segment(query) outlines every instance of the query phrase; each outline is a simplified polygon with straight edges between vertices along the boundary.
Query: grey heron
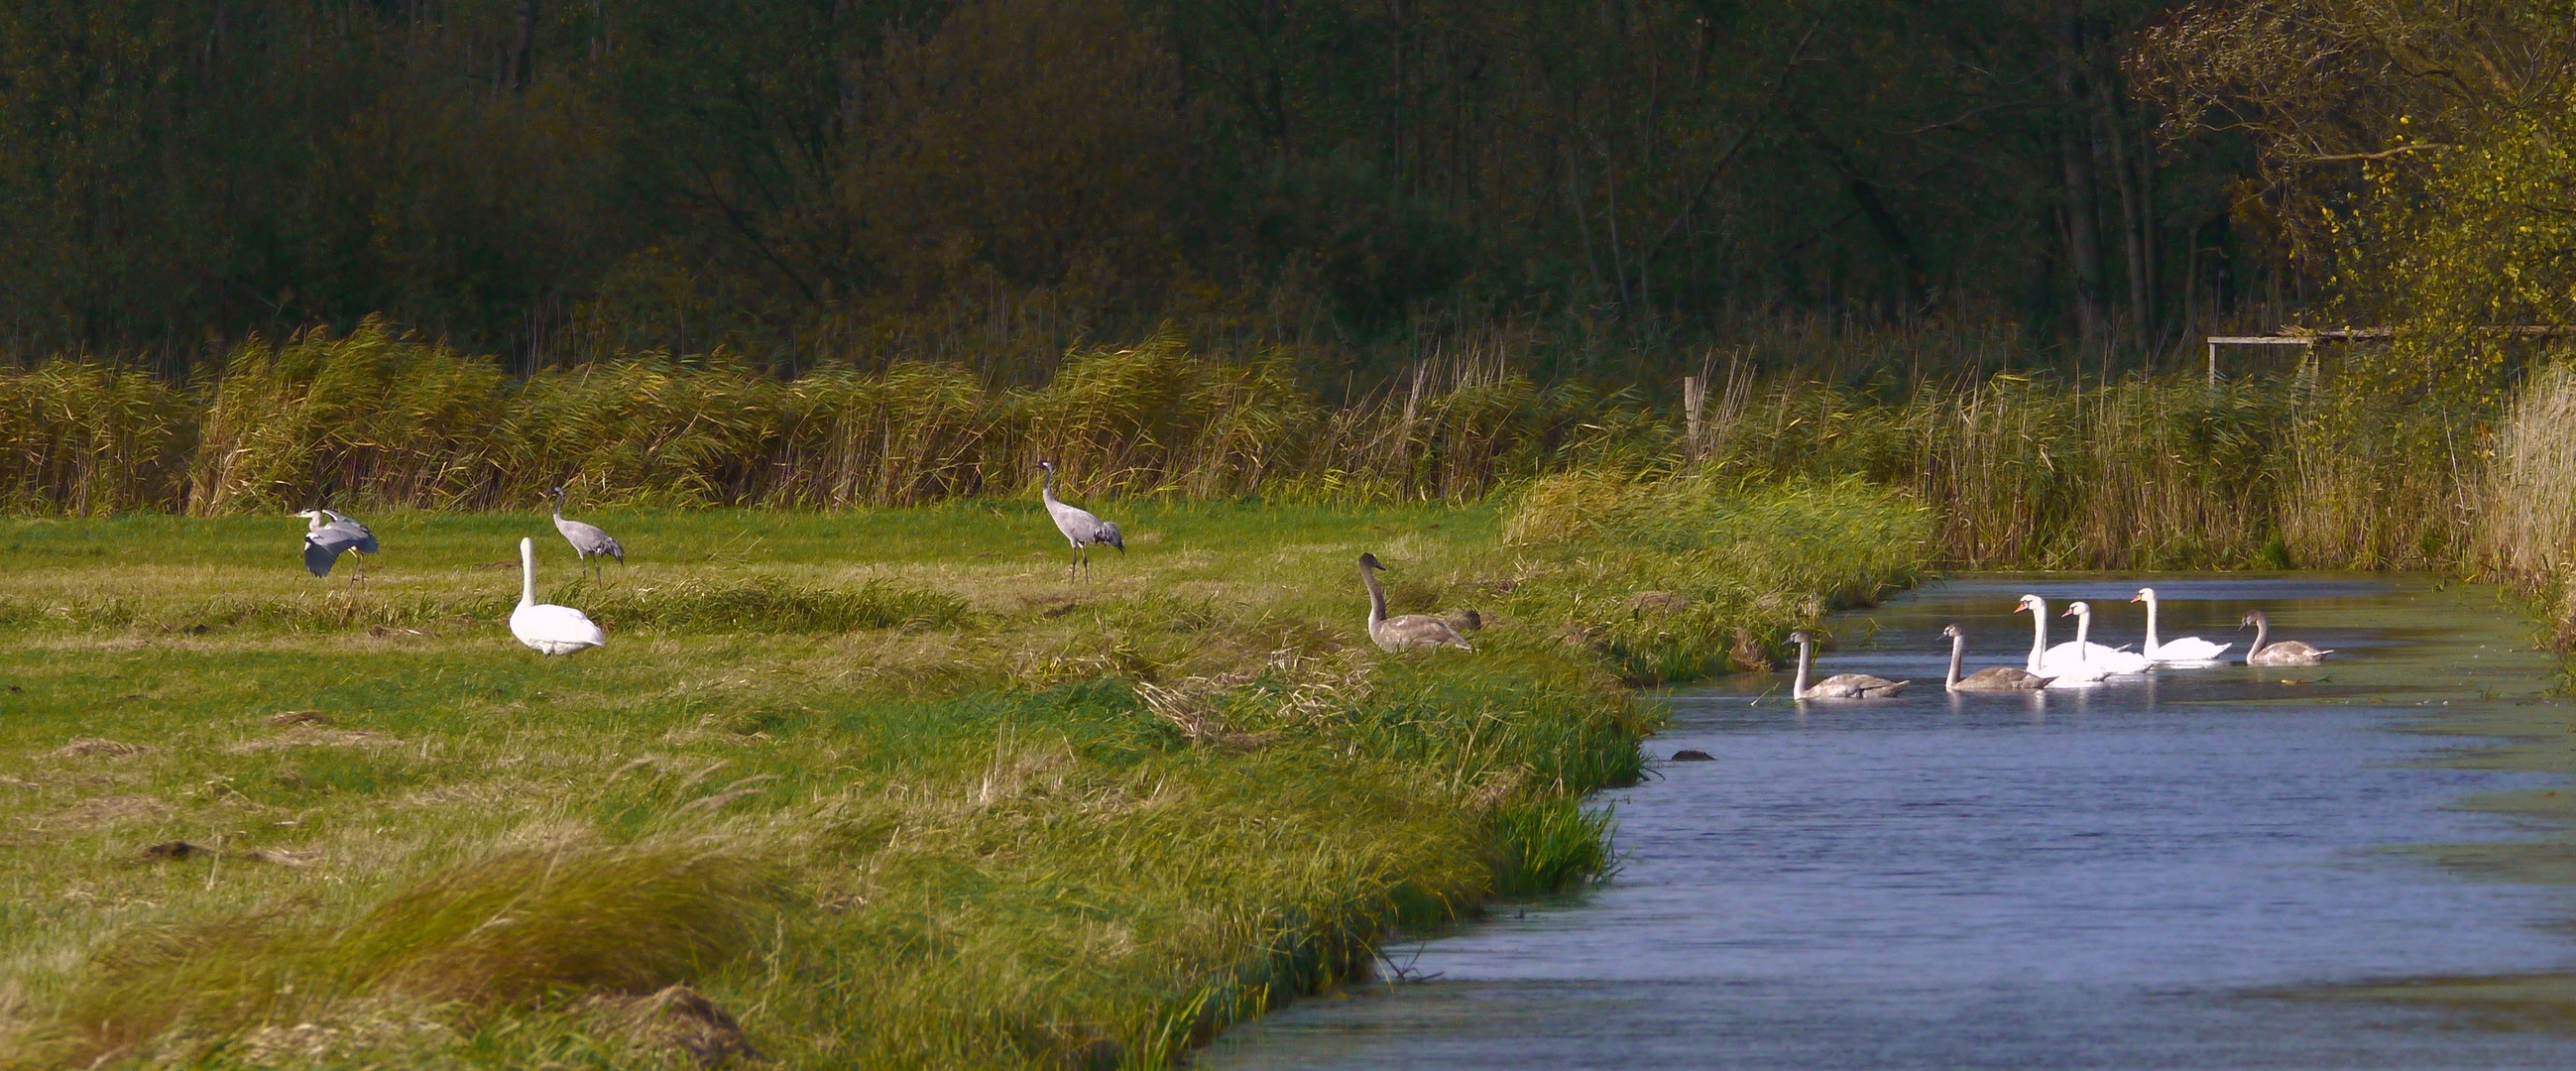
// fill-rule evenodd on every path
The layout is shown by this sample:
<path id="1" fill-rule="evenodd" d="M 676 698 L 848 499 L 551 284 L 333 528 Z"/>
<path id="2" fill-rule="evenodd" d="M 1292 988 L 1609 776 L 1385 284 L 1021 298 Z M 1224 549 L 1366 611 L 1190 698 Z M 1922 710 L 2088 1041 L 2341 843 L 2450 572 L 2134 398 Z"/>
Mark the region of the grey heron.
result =
<path id="1" fill-rule="evenodd" d="M 318 508 L 291 514 L 308 520 L 309 526 L 304 545 L 303 557 L 306 567 L 316 578 L 327 577 L 341 554 L 353 551 L 363 555 L 379 553 L 379 545 L 376 536 L 362 523 L 333 511 Z"/>
<path id="2" fill-rule="evenodd" d="M 523 588 L 521 600 L 509 619 L 510 628 L 521 643 L 548 656 L 571 653 L 604 645 L 604 631 L 579 610 L 559 605 L 538 603 L 535 596 L 533 540 L 523 537 L 519 547 L 523 568 Z"/>
<path id="3" fill-rule="evenodd" d="M 598 557 L 611 557 L 623 564 L 623 550 L 619 542 L 594 525 L 564 518 L 561 511 L 566 490 L 561 486 L 556 486 L 550 492 L 553 503 L 553 524 L 576 551 L 577 559 L 596 570 Z"/>
<path id="4" fill-rule="evenodd" d="M 1088 511 L 1060 502 L 1052 493 L 1053 468 L 1050 462 L 1041 461 L 1039 466 L 1044 473 L 1041 492 L 1042 501 L 1058 529 L 1070 542 L 1075 558 L 1068 570 L 1070 576 L 1078 570 L 1083 577 L 1088 577 L 1088 545 L 1109 545 L 1123 553 L 1123 539 L 1115 523 L 1103 521 Z"/>
<path id="5" fill-rule="evenodd" d="M 1371 553 L 1362 553 L 1358 565 L 1371 601 L 1371 608 L 1367 623 L 1368 634 L 1381 649 L 1390 652 L 1447 647 L 1473 651 L 1472 646 L 1447 622 L 1429 615 L 1411 614 L 1390 618 L 1386 615 L 1386 601 L 1383 589 L 1375 574 L 1387 568 Z"/>

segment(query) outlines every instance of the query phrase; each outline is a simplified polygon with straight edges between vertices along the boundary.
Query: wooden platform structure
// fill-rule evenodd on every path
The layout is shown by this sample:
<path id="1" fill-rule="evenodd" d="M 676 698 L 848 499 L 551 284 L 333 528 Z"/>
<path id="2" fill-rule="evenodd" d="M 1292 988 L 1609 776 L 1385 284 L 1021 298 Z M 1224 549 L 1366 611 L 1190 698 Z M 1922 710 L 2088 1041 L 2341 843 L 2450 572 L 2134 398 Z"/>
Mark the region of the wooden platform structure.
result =
<path id="1" fill-rule="evenodd" d="M 2347 327 L 2262 336 L 2208 336 L 2206 340 L 2208 357 L 2207 383 L 2214 388 L 2218 375 L 2218 355 L 2221 346 L 2230 345 L 2312 347 L 2321 342 L 2384 341 L 2395 337 L 2395 329 L 2390 327 Z M 2510 325 L 2478 328 L 2479 333 L 2538 338 L 2547 337 L 2576 337 L 2576 327 L 2541 325 Z"/>

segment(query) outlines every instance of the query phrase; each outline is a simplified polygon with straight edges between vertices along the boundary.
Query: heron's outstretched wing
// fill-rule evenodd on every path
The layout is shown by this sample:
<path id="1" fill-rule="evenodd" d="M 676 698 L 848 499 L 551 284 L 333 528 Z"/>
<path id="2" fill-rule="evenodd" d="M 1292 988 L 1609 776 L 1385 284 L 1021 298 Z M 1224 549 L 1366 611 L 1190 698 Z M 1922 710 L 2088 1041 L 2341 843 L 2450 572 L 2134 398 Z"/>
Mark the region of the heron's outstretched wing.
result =
<path id="1" fill-rule="evenodd" d="M 305 541 L 304 562 L 309 571 L 316 577 L 325 577 L 342 554 L 351 549 L 373 548 L 374 539 L 371 535 L 360 537 L 335 525 L 308 533 Z"/>
<path id="2" fill-rule="evenodd" d="M 379 553 L 377 539 L 367 526 L 356 520 L 329 510 L 321 510 L 331 521 L 325 528 L 343 531 L 353 538 L 350 548 L 366 554 Z"/>

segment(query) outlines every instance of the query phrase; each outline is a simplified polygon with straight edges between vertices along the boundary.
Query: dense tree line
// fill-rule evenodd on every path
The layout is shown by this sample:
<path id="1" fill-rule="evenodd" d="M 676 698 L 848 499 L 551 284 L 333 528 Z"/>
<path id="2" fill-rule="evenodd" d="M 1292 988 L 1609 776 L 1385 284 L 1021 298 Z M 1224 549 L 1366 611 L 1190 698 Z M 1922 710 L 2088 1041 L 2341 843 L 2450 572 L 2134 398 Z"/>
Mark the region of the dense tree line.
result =
<path id="1" fill-rule="evenodd" d="M 729 348 L 785 371 L 819 358 L 947 357 L 1001 367 L 1172 321 L 1200 339 L 1317 340 L 1345 350 L 1513 323 L 1632 340 L 1702 340 L 1783 311 L 2008 321 L 2077 352 L 2174 346 L 2194 325 L 2254 302 L 2276 309 L 2328 276 L 2280 213 L 2326 196 L 2278 174 L 2280 126 L 2208 121 L 2266 79 L 2260 56 L 2226 68 L 2226 47 L 2269 11 L 2372 4 L 2303 0 L 2189 7 L 2143 0 L 1594 0 L 41 0 L 5 0 L 0 28 L 0 346 L 21 359 L 55 352 L 150 353 L 181 366 L 226 340 L 376 314 L 531 367 L 622 350 Z M 2302 102 L 2321 116 L 2386 102 L 2323 99 Z M 2346 154 L 2393 147 L 2356 127 Z"/>

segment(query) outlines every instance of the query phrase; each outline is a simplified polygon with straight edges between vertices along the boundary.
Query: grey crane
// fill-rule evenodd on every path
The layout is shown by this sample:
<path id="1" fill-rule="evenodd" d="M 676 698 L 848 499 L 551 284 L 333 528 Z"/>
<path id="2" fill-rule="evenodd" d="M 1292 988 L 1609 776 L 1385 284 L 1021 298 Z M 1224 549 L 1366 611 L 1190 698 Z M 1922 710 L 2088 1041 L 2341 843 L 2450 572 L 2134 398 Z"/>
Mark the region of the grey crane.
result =
<path id="1" fill-rule="evenodd" d="M 329 510 L 319 508 L 291 514 L 308 520 L 309 524 L 304 546 L 303 556 L 306 567 L 316 578 L 327 577 L 341 554 L 353 551 L 363 555 L 379 553 L 379 543 L 372 531 L 358 521 Z M 351 579 L 353 586 L 358 578 L 353 573 Z"/>
<path id="2" fill-rule="evenodd" d="M 1052 493 L 1053 468 L 1050 462 L 1041 461 L 1039 466 L 1044 473 L 1041 492 L 1042 501 L 1058 529 L 1070 542 L 1075 558 L 1068 570 L 1070 576 L 1077 572 L 1087 579 L 1089 568 L 1087 546 L 1092 545 L 1109 545 L 1123 553 L 1123 539 L 1115 523 L 1103 521 L 1088 511 L 1061 502 Z"/>
<path id="3" fill-rule="evenodd" d="M 597 526 L 564 518 L 561 511 L 566 489 L 557 485 L 550 492 L 553 502 L 553 524 L 576 551 L 577 559 L 597 570 L 597 559 L 603 557 L 615 558 L 623 565 L 623 550 L 621 545 Z"/>

